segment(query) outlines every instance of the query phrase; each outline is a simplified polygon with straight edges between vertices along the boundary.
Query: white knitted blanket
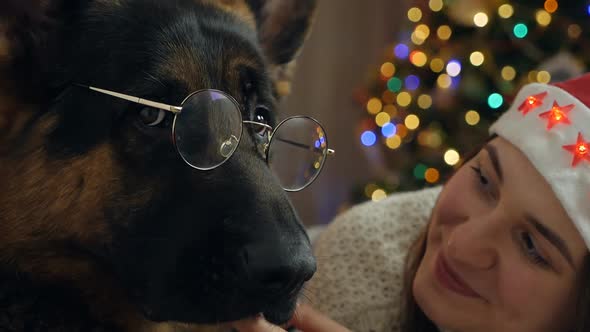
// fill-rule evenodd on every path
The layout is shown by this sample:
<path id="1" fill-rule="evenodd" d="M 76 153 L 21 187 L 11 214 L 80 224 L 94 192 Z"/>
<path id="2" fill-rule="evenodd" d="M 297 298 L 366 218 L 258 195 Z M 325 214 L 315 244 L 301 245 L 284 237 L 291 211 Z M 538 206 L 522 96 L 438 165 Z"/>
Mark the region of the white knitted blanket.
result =
<path id="1" fill-rule="evenodd" d="M 437 187 L 415 192 L 396 194 L 378 202 L 369 202 L 358 205 L 337 217 L 316 239 L 314 245 L 318 263 L 318 272 L 306 287 L 308 296 L 315 307 L 355 332 L 399 332 L 400 297 L 404 260 L 409 247 L 427 222 L 441 188 Z"/>

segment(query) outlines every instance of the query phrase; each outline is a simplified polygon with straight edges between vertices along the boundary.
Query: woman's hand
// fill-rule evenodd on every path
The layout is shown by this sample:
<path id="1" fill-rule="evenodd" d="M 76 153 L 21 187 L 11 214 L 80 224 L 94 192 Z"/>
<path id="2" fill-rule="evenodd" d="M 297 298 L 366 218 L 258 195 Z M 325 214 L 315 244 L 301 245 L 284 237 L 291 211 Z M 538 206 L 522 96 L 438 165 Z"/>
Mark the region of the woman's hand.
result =
<path id="1" fill-rule="evenodd" d="M 298 306 L 294 316 L 289 325 L 291 325 L 304 332 L 351 332 L 351 331 L 309 306 L 303 304 Z M 269 323 L 260 317 L 259 319 L 255 319 L 237 322 L 234 327 L 240 332 L 286 332 L 285 330 L 275 325 Z"/>

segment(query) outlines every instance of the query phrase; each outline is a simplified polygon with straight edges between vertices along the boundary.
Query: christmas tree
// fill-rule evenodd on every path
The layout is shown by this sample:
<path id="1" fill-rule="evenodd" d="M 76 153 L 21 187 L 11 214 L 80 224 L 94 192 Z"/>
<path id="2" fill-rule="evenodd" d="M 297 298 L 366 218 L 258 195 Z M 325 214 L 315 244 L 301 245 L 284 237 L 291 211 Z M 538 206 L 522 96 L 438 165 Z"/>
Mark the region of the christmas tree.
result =
<path id="1" fill-rule="evenodd" d="M 369 199 L 378 200 L 395 191 L 412 190 L 443 183 L 452 173 L 465 155 L 480 146 L 487 139 L 489 126 L 509 105 L 519 88 L 530 81 L 547 83 L 563 80 L 583 73 L 590 63 L 590 1 L 570 0 L 502 1 L 485 0 L 416 0 L 408 11 L 406 28 L 386 50 L 385 60 L 371 71 L 370 84 L 360 89 L 355 97 L 365 115 L 359 125 L 358 135 L 368 155 L 377 157 L 384 166 L 382 174 L 374 182 L 359 184 L 354 193 L 354 203 Z"/>

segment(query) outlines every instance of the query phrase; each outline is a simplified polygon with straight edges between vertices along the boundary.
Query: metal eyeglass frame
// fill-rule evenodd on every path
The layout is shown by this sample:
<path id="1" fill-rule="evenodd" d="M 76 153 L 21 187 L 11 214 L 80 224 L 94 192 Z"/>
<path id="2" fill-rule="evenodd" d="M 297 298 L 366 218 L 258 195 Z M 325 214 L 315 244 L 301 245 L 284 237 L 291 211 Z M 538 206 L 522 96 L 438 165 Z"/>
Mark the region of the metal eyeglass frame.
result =
<path id="1" fill-rule="evenodd" d="M 149 100 L 117 92 L 86 85 L 79 84 L 75 84 L 76 86 L 135 103 L 154 108 L 166 111 L 171 112 L 175 115 L 172 127 L 172 135 L 177 152 L 189 167 L 203 171 L 212 170 L 222 165 L 231 158 L 236 149 L 220 163 L 212 167 L 205 168 L 196 166 L 192 164 L 185 158 L 176 145 L 175 131 L 177 115 L 181 113 L 183 108 L 182 106 L 176 106 Z M 269 129 L 268 141 L 264 145 L 265 162 L 269 165 L 269 158 L 268 149 L 272 141 L 275 132 L 286 122 L 291 119 L 298 118 L 305 118 L 313 121 L 321 128 L 327 142 L 327 135 L 322 125 L 314 118 L 307 116 L 292 116 L 283 120 L 274 128 L 267 124 L 259 122 L 247 120 L 242 120 L 242 123 L 255 125 Z M 241 108 L 236 100 L 230 95 L 220 90 L 212 89 L 202 89 L 191 93 L 182 101 L 181 105 L 183 105 L 189 98 L 198 93 L 206 91 L 210 91 L 220 93 L 229 99 L 235 106 L 239 114 Z M 317 173 L 302 187 L 297 189 L 292 189 L 282 188 L 286 191 L 291 192 L 301 191 L 314 182 L 321 172 L 323 168 L 326 159 L 324 157 Z M 303 144 L 283 139 L 277 138 L 278 140 L 304 148 L 310 148 L 310 146 Z M 335 150 L 327 148 L 324 156 L 335 155 Z M 243 127 L 241 127 L 239 136 L 237 139 L 239 144 L 243 131 Z"/>

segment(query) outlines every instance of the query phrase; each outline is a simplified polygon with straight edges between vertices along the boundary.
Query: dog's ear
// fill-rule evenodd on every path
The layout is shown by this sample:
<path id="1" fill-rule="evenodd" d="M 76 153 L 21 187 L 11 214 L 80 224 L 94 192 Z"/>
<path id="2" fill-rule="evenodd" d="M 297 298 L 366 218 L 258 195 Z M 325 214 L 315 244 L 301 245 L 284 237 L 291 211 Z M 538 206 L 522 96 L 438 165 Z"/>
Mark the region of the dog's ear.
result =
<path id="1" fill-rule="evenodd" d="M 272 62 L 279 95 L 285 95 L 289 93 L 290 87 L 291 71 L 294 61 L 302 47 L 304 42 L 308 35 L 313 22 L 317 4 L 317 0 L 246 0 L 256 16 L 259 40 L 268 58 Z"/>
<path id="2" fill-rule="evenodd" d="M 296 56 L 309 32 L 312 23 L 317 1 L 315 0 L 247 0 L 255 14 L 257 21 L 260 41 L 270 60 L 279 65 L 283 65 L 292 61 Z"/>
<path id="3" fill-rule="evenodd" d="M 47 4 L 41 0 L 0 0 L 0 137 L 15 129 L 16 123 L 21 123 L 23 117 L 30 116 L 30 112 L 24 112 L 32 108 L 23 107 L 24 104 L 34 104 L 39 101 L 44 93 L 43 84 L 44 79 L 41 73 L 45 56 L 42 50 L 45 46 L 46 37 L 50 21 L 45 11 Z"/>
<path id="4" fill-rule="evenodd" d="M 42 89 L 44 81 L 42 75 L 48 65 L 49 49 L 52 45 L 51 37 L 57 28 L 55 12 L 60 5 L 57 0 L 1 0 L 0 5 L 0 73 L 3 85 L 10 85 L 5 87 L 14 92 L 21 94 L 23 98 L 34 98 L 43 92 Z"/>
<path id="5" fill-rule="evenodd" d="M 0 0 L 0 137 L 10 129 L 16 130 L 16 123 L 22 123 L 22 119 L 31 116 L 40 105 L 48 101 L 55 93 L 49 80 L 51 71 L 55 70 L 55 62 L 60 45 L 60 35 L 65 20 L 71 19 L 81 6 L 90 0 Z"/>

